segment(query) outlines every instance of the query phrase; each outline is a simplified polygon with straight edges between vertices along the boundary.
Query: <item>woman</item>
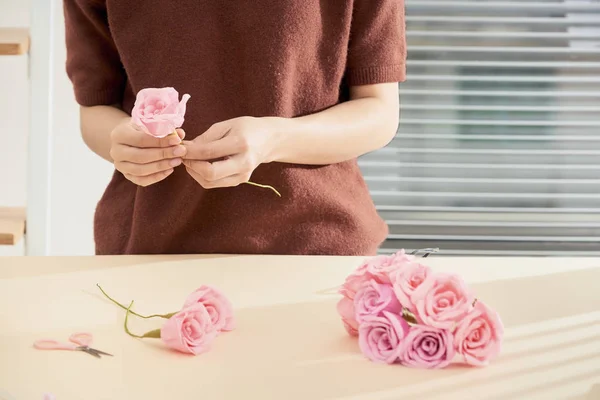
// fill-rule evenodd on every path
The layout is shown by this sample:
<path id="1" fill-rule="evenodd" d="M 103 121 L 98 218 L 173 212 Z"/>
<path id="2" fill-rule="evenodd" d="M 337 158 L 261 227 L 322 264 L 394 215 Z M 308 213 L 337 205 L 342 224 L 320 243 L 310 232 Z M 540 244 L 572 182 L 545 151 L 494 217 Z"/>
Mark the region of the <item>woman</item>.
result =
<path id="1" fill-rule="evenodd" d="M 376 212 L 355 158 L 384 146 L 394 137 L 398 122 L 398 83 L 405 78 L 404 6 L 402 0 L 247 0 L 227 1 L 205 0 L 152 1 L 132 0 L 65 0 L 67 71 L 81 109 L 82 136 L 90 149 L 113 164 L 116 170 L 95 212 L 95 237 L 97 254 L 200 253 L 373 255 L 386 236 L 388 228 Z M 139 90 L 150 87 L 172 87 L 191 96 L 181 137 L 151 138 L 131 125 L 129 115 Z M 242 184 L 251 178 L 255 182 L 271 185 L 282 193 L 281 199 L 270 190 Z"/>

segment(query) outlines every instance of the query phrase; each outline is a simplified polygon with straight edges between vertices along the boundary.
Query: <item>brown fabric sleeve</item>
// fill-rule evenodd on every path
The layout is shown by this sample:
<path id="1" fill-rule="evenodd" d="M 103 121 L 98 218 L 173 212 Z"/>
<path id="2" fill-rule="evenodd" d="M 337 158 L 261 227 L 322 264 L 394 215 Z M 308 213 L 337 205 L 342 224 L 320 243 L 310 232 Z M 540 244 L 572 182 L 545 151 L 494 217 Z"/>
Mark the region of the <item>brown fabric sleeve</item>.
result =
<path id="1" fill-rule="evenodd" d="M 76 99 L 79 104 L 83 106 L 105 105 L 120 104 L 122 100 L 126 77 L 118 52 L 109 30 L 106 9 L 105 0 L 64 0 L 65 30 L 67 53 L 67 59 L 66 66 L 67 74 L 73 85 Z"/>
<path id="2" fill-rule="evenodd" d="M 350 36 L 346 77 L 349 85 L 361 85 L 404 81 L 406 77 L 406 52 L 404 0 L 355 0 Z"/>

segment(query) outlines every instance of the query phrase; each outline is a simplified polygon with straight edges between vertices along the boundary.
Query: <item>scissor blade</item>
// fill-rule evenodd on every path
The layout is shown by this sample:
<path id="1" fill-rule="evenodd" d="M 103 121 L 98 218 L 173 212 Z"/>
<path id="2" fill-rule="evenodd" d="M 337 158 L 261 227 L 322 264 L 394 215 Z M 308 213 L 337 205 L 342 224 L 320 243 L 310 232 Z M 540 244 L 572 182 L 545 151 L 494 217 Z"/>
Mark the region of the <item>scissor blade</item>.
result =
<path id="1" fill-rule="evenodd" d="M 93 351 L 94 350 L 87 347 L 78 347 L 77 349 L 93 356 L 97 358 L 101 358 L 100 355 Z"/>
<path id="2" fill-rule="evenodd" d="M 90 348 L 89 349 L 89 350 L 95 353 L 100 355 L 113 356 L 112 354 L 101 351 L 96 349 Z"/>

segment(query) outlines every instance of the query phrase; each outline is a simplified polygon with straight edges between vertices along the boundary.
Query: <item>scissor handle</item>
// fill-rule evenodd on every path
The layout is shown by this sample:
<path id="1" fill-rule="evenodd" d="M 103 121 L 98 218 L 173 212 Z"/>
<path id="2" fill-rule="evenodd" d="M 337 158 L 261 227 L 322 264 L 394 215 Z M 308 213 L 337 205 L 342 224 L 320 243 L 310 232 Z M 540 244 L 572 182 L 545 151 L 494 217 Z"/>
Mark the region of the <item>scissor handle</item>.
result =
<path id="1" fill-rule="evenodd" d="M 79 345 L 87 347 L 91 345 L 93 340 L 93 337 L 91 333 L 81 332 L 77 333 L 73 333 L 69 338 L 69 342 L 70 341 Z"/>
<path id="2" fill-rule="evenodd" d="M 70 344 L 62 343 L 55 340 L 45 339 L 41 339 L 43 340 L 38 340 L 34 342 L 33 346 L 37 349 L 44 350 L 74 350 L 77 346 Z"/>

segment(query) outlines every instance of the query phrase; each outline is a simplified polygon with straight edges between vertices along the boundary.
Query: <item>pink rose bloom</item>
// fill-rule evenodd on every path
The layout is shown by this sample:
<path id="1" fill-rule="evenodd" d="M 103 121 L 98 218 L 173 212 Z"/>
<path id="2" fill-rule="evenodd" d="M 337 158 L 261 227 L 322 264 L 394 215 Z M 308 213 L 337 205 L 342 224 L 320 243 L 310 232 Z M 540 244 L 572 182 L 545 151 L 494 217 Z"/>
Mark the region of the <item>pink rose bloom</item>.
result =
<path id="1" fill-rule="evenodd" d="M 339 293 L 348 298 L 353 299 L 356 293 L 360 288 L 368 279 L 368 275 L 362 274 L 357 271 L 348 276 L 339 291 Z"/>
<path id="2" fill-rule="evenodd" d="M 447 330 L 439 329 L 422 325 L 416 325 L 411 327 L 410 331 L 403 341 L 400 348 L 399 355 L 399 359 L 402 364 L 407 366 L 421 368 L 443 368 L 449 365 L 454 357 L 455 353 L 452 334 Z"/>
<path id="3" fill-rule="evenodd" d="M 132 122 L 146 133 L 155 137 L 161 138 L 175 132 L 175 130 L 183 125 L 187 101 L 192 97 L 188 94 L 183 95 L 182 100 L 179 102 L 179 93 L 172 87 L 164 88 L 151 88 L 143 89 L 138 92 L 132 112 Z"/>
<path id="4" fill-rule="evenodd" d="M 230 331 L 235 328 L 235 324 L 233 314 L 233 308 L 229 300 L 221 292 L 214 288 L 203 285 L 188 296 L 184 304 L 183 309 L 190 307 L 196 304 L 201 304 L 205 306 L 211 318 L 212 323 L 217 331 Z"/>
<path id="5" fill-rule="evenodd" d="M 474 298 L 466 286 L 463 280 L 458 275 L 440 273 L 436 274 L 430 273 L 427 277 L 416 289 L 412 294 L 411 299 L 416 309 L 417 318 L 424 324 L 441 329 L 454 330 L 458 322 L 472 309 L 472 305 Z"/>
<path id="6" fill-rule="evenodd" d="M 414 256 L 405 254 L 404 250 L 402 250 L 392 255 L 381 255 L 368 259 L 362 264 L 351 274 L 346 278 L 345 282 L 340 289 L 340 294 L 353 299 L 355 294 L 366 281 L 373 279 L 379 283 L 391 283 L 390 275 L 399 269 L 409 264 L 414 260 Z"/>
<path id="7" fill-rule="evenodd" d="M 408 264 L 403 268 L 398 269 L 392 276 L 393 287 L 396 295 L 402 306 L 410 310 L 414 315 L 416 312 L 416 308 L 412 300 L 412 296 L 415 291 L 433 271 L 429 267 L 413 262 Z"/>
<path id="8" fill-rule="evenodd" d="M 45 395 L 44 393 L 43 400 L 56 400 L 56 398 L 53 394 L 49 393 L 46 393 Z"/>
<path id="9" fill-rule="evenodd" d="M 356 320 L 360 323 L 362 322 L 364 317 L 371 315 L 379 315 L 384 311 L 388 311 L 394 313 L 401 314 L 402 308 L 395 295 L 392 286 L 388 284 L 381 284 L 372 279 L 364 284 L 360 290 L 356 294 L 354 298 L 354 305 Z"/>
<path id="10" fill-rule="evenodd" d="M 356 320 L 355 314 L 354 301 L 346 297 L 344 297 L 337 303 L 337 310 L 342 319 L 342 321 L 347 332 L 352 336 L 358 336 L 358 324 Z"/>
<path id="11" fill-rule="evenodd" d="M 391 364 L 397 361 L 400 346 L 409 329 L 407 322 L 403 320 L 401 316 L 397 314 L 384 311 L 381 316 L 365 316 L 359 328 L 359 345 L 363 354 L 372 361 Z"/>
<path id="12" fill-rule="evenodd" d="M 402 250 L 392 255 L 382 255 L 372 258 L 367 264 L 367 273 L 371 275 L 374 279 L 380 283 L 392 283 L 391 277 L 395 272 L 411 264 L 414 260 L 414 256 L 407 255 L 404 250 Z"/>
<path id="13" fill-rule="evenodd" d="M 477 301 L 472 311 L 462 320 L 457 329 L 454 336 L 454 345 L 460 355 L 464 357 L 465 361 L 469 364 L 476 366 L 484 366 L 500 354 L 504 330 L 502 322 L 498 314 L 493 310 L 480 301 Z"/>
<path id="14" fill-rule="evenodd" d="M 161 339 L 169 348 L 185 353 L 190 353 L 196 355 L 200 354 L 209 350 L 212 342 L 218 333 L 213 324 L 210 316 L 205 306 L 201 304 L 195 304 L 188 308 L 182 310 L 174 315 L 164 323 L 161 329 Z"/>

